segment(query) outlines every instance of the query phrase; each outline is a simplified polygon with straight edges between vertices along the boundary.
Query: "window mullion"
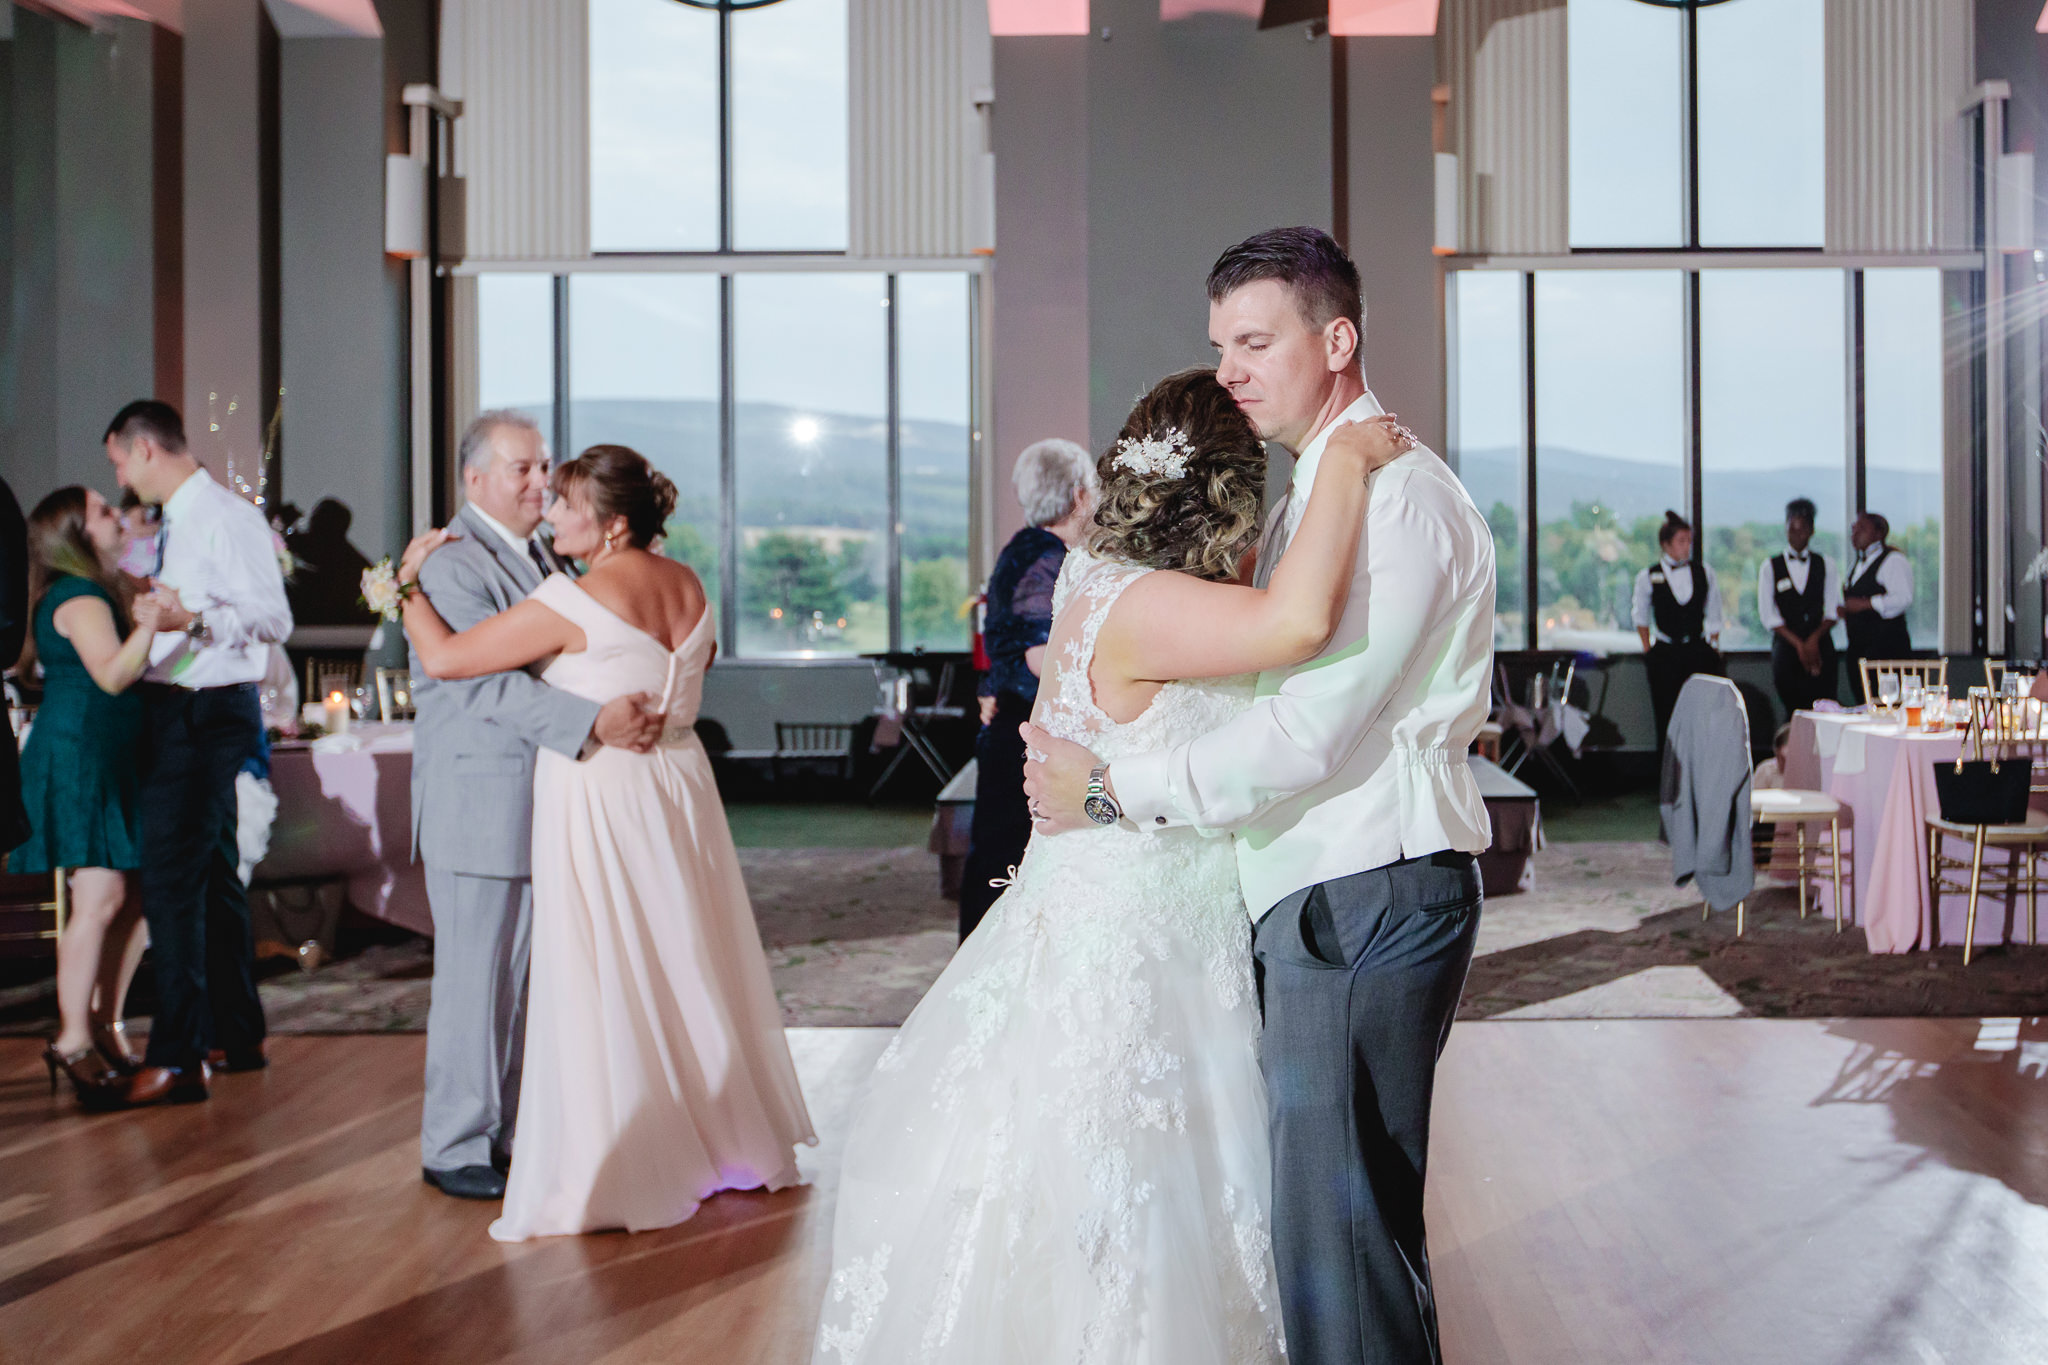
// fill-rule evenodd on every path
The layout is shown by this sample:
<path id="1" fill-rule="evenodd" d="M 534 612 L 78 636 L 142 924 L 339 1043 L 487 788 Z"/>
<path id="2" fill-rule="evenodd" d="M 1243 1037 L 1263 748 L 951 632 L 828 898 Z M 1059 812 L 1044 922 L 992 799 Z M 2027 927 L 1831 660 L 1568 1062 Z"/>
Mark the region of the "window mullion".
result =
<path id="1" fill-rule="evenodd" d="M 1536 284 L 1534 271 L 1523 273 L 1523 479 L 1522 498 L 1523 520 L 1523 581 L 1524 649 L 1538 648 L 1539 600 L 1539 554 L 1537 410 Z"/>
<path id="2" fill-rule="evenodd" d="M 1706 529 L 1703 516 L 1702 397 L 1701 351 L 1702 347 L 1701 309 L 1701 271 L 1694 269 L 1685 272 L 1684 318 L 1685 416 L 1684 476 L 1688 502 L 1688 515 L 1694 527 L 1696 551 L 1702 564 L 1706 559 Z"/>
<path id="3" fill-rule="evenodd" d="M 887 520 L 885 540 L 889 651 L 902 651 L 902 566 L 901 543 L 903 520 L 902 502 L 900 377 L 899 372 L 899 333 L 897 275 L 887 275 L 885 288 L 886 340 L 886 402 Z"/>
<path id="4" fill-rule="evenodd" d="M 1684 207 L 1687 249 L 1698 250 L 1701 244 L 1699 190 L 1700 154 L 1698 68 L 1698 0 L 1691 0 L 1683 9 L 1684 20 L 1681 31 L 1683 96 L 1681 102 L 1681 114 L 1685 147 Z"/>
<path id="5" fill-rule="evenodd" d="M 719 251 L 729 254 L 733 249 L 732 95 L 731 44 L 732 10 L 722 2 L 718 9 L 719 157 Z"/>
<path id="6" fill-rule="evenodd" d="M 727 274 L 719 276 L 720 350 L 719 459 L 721 502 L 719 548 L 720 575 L 719 634 L 722 652 L 726 658 L 736 658 L 738 640 L 739 521 L 737 504 L 734 315 L 734 278 Z"/>

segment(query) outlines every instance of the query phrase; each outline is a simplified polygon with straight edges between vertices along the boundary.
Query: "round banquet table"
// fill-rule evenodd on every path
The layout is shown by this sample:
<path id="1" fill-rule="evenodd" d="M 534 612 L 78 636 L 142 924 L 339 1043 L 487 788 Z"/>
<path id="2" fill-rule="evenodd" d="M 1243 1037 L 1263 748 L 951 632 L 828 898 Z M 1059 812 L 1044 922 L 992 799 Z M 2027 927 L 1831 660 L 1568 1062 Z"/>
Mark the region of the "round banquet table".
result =
<path id="1" fill-rule="evenodd" d="M 1786 768 L 1787 786 L 1827 792 L 1844 804 L 1844 840 L 1853 877 L 1844 919 L 1862 924 L 1872 953 L 1900 953 L 1922 948 L 1960 946 L 1967 922 L 1967 894 L 1944 894 L 1935 920 L 1929 911 L 1927 888 L 1926 819 L 1938 810 L 1933 769 L 1939 763 L 1956 761 L 1964 738 L 1957 729 L 1935 734 L 1905 731 L 1899 724 L 1852 713 L 1801 713 L 1795 716 Z M 2026 933 L 2026 900 L 2023 892 L 1981 895 L 1976 935 L 1977 946 L 2023 941 Z M 1832 914 L 1832 889 L 1828 878 L 1819 878 L 1819 904 Z M 2005 850 L 1986 850 L 1987 863 L 2012 856 Z"/>
<path id="2" fill-rule="evenodd" d="M 412 861 L 410 784 L 413 728 L 407 724 L 358 723 L 348 734 L 310 743 L 285 741 L 273 746 L 271 780 L 279 805 L 268 854 L 255 871 L 255 884 L 328 878 L 345 879 L 348 902 L 361 912 L 429 936 L 433 931 L 422 868 Z"/>

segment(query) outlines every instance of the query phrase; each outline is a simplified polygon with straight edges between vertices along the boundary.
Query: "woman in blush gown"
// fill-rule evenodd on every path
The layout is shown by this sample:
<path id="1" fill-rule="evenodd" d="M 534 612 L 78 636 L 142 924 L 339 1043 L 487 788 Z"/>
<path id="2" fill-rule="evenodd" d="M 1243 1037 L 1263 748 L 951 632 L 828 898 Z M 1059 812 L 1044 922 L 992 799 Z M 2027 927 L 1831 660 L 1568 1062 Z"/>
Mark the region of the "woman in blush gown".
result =
<path id="1" fill-rule="evenodd" d="M 667 722 L 658 746 L 646 755 L 607 747 L 580 761 L 545 752 L 534 774 L 533 931 L 523 1085 L 503 1215 L 489 1229 L 501 1241 L 612 1228 L 639 1230 L 678 1224 L 721 1189 L 783 1188 L 800 1181 L 793 1147 L 816 1142 L 783 1032 L 780 1012 L 708 759 L 692 728 L 715 647 L 712 614 L 695 573 L 648 550 L 674 507 L 675 489 L 638 454 L 621 446 L 595 446 L 557 471 L 550 513 L 557 551 L 591 566 L 582 580 L 553 574 L 524 603 L 456 635 L 419 593 L 405 598 L 405 621 L 423 665 L 436 678 L 468 677 L 537 664 L 546 683 L 601 702 L 642 691 L 660 697 Z M 436 530 L 409 545 L 398 573 L 404 583 L 450 533 Z"/>
<path id="2" fill-rule="evenodd" d="M 878 1061 L 849 1136 L 836 1213 L 833 1268 L 813 1357 L 816 1365 L 1272 1365 L 1285 1357 L 1268 1213 L 1271 1167 L 1248 917 L 1231 842 L 1194 831 L 1113 825 L 1030 842 L 1013 880 Z M 1037 723 L 1108 758 L 1178 744 L 1225 723 L 1252 702 L 1255 672 L 1314 656 L 1335 626 L 1347 593 L 1366 504 L 1364 475 L 1406 447 L 1390 419 L 1344 427 L 1332 435 L 1299 531 L 1266 591 L 1243 585 L 1264 489 L 1265 453 L 1253 427 L 1209 370 L 1166 378 L 1139 402 L 1100 467 L 1102 491 L 1088 548 L 1068 555 L 1056 591 Z"/>

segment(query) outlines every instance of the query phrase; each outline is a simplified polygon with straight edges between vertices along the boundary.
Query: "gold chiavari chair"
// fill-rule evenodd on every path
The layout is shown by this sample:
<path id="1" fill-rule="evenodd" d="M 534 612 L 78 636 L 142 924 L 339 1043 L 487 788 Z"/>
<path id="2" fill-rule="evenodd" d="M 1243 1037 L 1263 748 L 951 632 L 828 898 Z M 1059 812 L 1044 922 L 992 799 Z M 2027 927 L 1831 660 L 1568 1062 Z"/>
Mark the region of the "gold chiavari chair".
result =
<path id="1" fill-rule="evenodd" d="M 1987 659 L 1984 664 L 1987 686 L 1994 696 L 2002 691 L 2003 678 L 2009 667 L 2008 661 Z"/>
<path id="2" fill-rule="evenodd" d="M 2030 808 L 2022 822 L 2011 824 L 1987 825 L 1948 821 L 1935 811 L 1926 820 L 1930 946 L 1938 946 L 1940 897 L 1945 893 L 1967 893 L 1968 899 L 1963 963 L 1967 967 L 1974 953 L 1974 934 L 1981 896 L 1987 891 L 2000 896 L 2027 895 L 2029 944 L 2038 943 L 2038 903 L 2041 878 L 2040 859 L 2048 849 L 2048 813 Z M 2048 791 L 2047 746 L 2041 735 L 2042 703 L 2026 699 L 2013 703 L 1982 695 L 1971 698 L 1970 730 L 1965 737 L 1963 754 L 1977 753 L 1999 763 L 2026 763 L 2030 768 L 2029 793 Z M 1986 865 L 1985 849 L 2006 849 L 2010 856 L 2003 865 Z M 1950 840 L 1968 841 L 1969 856 L 1952 855 L 1945 851 Z"/>
<path id="3" fill-rule="evenodd" d="M 335 693 L 340 693 L 344 699 L 353 699 L 356 689 L 362 685 L 363 667 L 361 660 L 352 661 L 314 658 L 306 662 L 306 689 L 302 697 L 308 702 L 322 701 Z"/>
<path id="4" fill-rule="evenodd" d="M 377 668 L 375 678 L 380 720 L 386 722 L 414 720 L 416 713 L 411 677 L 408 670 Z"/>
<path id="5" fill-rule="evenodd" d="M 1884 660 L 1864 659 L 1860 661 L 1863 696 L 1874 705 L 1878 696 L 1877 677 L 1881 674 L 1898 674 L 1902 692 L 1907 682 L 1917 682 L 1924 687 L 1945 687 L 1947 682 L 1947 658 Z"/>
<path id="6" fill-rule="evenodd" d="M 1787 869 L 1775 847 L 1767 870 L 1774 873 L 1790 871 L 1798 878 L 1799 913 L 1802 920 L 1808 915 L 1811 880 L 1825 874 L 1832 878 L 1834 930 L 1839 934 L 1843 927 L 1843 875 L 1840 825 L 1842 810 L 1839 800 L 1819 791 L 1796 789 L 1753 790 L 1751 796 L 1752 825 L 1793 825 L 1796 831 L 1795 862 Z M 1746 902 L 1737 902 L 1737 936 L 1744 934 Z M 1822 846 L 1817 828 L 1809 842 L 1808 826 L 1827 823 L 1827 843 Z"/>
<path id="7" fill-rule="evenodd" d="M 67 869 L 58 869 L 50 876 L 0 875 L 0 943 L 35 944 L 44 941 L 54 942 L 62 936 L 70 915 L 70 901 Z M 13 951 L 39 954 L 41 949 L 32 947 Z M 40 922 L 43 915 L 50 916 L 50 927 L 44 928 Z"/>

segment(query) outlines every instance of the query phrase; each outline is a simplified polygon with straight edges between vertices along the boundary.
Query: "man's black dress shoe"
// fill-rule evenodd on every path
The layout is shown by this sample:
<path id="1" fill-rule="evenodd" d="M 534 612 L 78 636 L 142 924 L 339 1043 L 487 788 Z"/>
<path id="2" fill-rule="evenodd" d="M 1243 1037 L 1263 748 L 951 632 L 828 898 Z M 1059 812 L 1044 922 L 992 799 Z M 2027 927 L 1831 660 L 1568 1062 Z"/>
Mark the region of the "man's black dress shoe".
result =
<path id="1" fill-rule="evenodd" d="M 212 1072 L 245 1072 L 265 1069 L 269 1064 L 267 1053 L 262 1044 L 254 1048 L 238 1049 L 216 1049 L 210 1052 L 207 1059 Z"/>
<path id="2" fill-rule="evenodd" d="M 505 1177 L 489 1165 L 474 1165 L 442 1171 L 422 1167 L 423 1181 L 451 1197 L 485 1201 L 503 1199 L 506 1188 Z"/>

